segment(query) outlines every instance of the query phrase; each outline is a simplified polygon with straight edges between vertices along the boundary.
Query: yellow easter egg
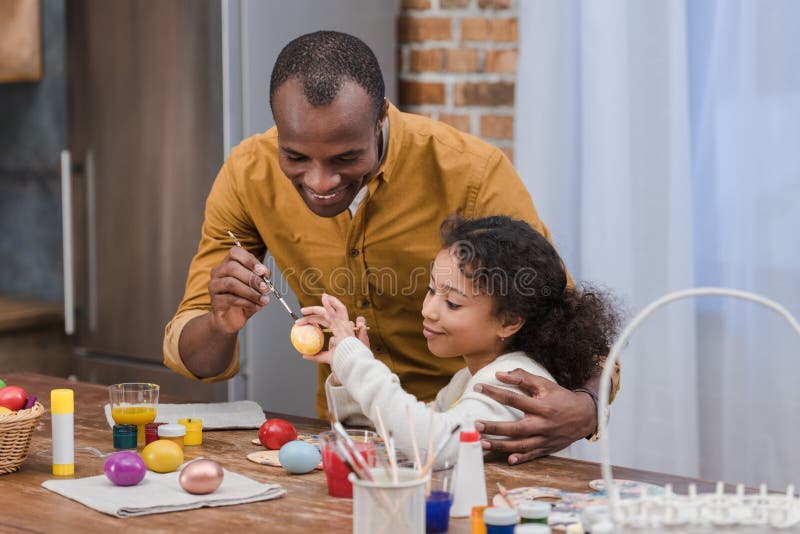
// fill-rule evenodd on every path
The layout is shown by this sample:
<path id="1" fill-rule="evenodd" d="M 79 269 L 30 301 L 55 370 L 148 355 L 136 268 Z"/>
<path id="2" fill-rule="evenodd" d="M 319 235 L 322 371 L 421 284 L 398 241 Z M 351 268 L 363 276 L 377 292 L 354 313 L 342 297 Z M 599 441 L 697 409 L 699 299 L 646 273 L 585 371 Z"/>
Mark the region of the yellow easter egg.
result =
<path id="1" fill-rule="evenodd" d="M 0 414 L 11 413 L 12 413 L 12 410 L 6 407 L 2 406 L 0 406 Z"/>
<path id="2" fill-rule="evenodd" d="M 293 345 L 300 353 L 312 355 L 317 354 L 323 348 L 324 342 L 324 335 L 321 329 L 317 325 L 309 324 L 300 326 L 294 325 L 291 330 L 291 341 Z"/>
<path id="3" fill-rule="evenodd" d="M 173 441 L 164 439 L 159 439 L 145 446 L 141 454 L 143 460 L 148 469 L 155 472 L 161 473 L 174 472 L 183 463 L 184 457 L 182 448 Z"/>

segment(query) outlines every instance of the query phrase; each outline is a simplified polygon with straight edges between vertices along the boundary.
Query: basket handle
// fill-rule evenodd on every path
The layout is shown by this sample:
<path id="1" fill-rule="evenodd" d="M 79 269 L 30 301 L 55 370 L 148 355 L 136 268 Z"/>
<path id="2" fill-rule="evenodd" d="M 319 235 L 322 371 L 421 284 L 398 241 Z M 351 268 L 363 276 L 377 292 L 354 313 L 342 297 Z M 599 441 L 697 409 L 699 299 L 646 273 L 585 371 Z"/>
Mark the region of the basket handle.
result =
<path id="1" fill-rule="evenodd" d="M 712 295 L 717 296 L 727 296 L 750 301 L 760 304 L 780 314 L 794 329 L 800 337 L 800 324 L 785 307 L 763 296 L 750 292 L 726 288 L 712 287 L 700 287 L 677 291 L 667 294 L 652 302 L 636 315 L 632 321 L 628 324 L 611 348 L 604 364 L 601 380 L 597 410 L 600 437 L 601 469 L 609 501 L 609 510 L 612 520 L 616 518 L 616 508 L 618 504 L 618 489 L 614 486 L 610 458 L 610 448 L 608 434 L 607 419 L 601 415 L 606 413 L 608 408 L 610 393 L 611 376 L 622 349 L 635 329 L 653 312 L 663 306 L 672 302 L 692 297 Z"/>

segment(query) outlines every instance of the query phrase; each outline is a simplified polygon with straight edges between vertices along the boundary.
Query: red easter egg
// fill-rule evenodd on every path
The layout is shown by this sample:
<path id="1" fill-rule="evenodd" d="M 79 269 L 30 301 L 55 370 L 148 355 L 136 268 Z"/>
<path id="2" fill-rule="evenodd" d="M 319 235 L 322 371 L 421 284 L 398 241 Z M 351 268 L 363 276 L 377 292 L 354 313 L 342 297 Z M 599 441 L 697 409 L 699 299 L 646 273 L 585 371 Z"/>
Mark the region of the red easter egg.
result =
<path id="1" fill-rule="evenodd" d="M 286 420 L 277 419 L 269 419 L 262 424 L 259 431 L 259 440 L 267 449 L 280 449 L 286 442 L 297 440 L 297 432 L 294 426 Z"/>
<path id="2" fill-rule="evenodd" d="M 13 411 L 16 411 L 24 408 L 27 398 L 26 392 L 21 388 L 17 386 L 7 386 L 0 389 L 0 406 L 3 406 Z"/>

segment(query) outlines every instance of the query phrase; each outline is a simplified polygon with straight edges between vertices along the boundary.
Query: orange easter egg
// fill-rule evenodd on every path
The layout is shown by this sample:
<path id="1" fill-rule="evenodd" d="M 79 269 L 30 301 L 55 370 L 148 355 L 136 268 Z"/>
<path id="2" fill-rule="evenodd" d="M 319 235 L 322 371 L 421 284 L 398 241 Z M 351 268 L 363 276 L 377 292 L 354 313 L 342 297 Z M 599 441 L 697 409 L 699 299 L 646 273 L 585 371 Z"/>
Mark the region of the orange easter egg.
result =
<path id="1" fill-rule="evenodd" d="M 324 336 L 322 331 L 317 325 L 309 324 L 307 325 L 294 325 L 291 330 L 291 341 L 293 345 L 300 353 L 312 355 L 317 353 L 323 348 L 324 342 Z"/>

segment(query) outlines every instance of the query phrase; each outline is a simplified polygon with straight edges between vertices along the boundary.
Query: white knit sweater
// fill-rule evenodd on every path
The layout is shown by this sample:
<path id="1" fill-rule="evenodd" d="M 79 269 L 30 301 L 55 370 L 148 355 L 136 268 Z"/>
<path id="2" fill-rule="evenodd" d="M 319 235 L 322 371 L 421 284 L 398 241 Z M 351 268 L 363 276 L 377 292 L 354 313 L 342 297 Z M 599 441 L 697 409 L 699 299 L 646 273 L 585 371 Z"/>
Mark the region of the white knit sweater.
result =
<path id="1" fill-rule="evenodd" d="M 340 420 L 349 424 L 372 424 L 364 419 L 364 414 L 373 422 L 377 421 L 375 407 L 379 407 L 387 431 L 394 434 L 397 449 L 412 458 L 413 452 L 406 409 L 409 405 L 419 449 L 426 449 L 429 439 L 429 406 L 403 390 L 398 378 L 386 365 L 376 359 L 368 347 L 354 337 L 348 337 L 336 345 L 332 368 L 343 386 L 332 387 L 330 376 L 325 385 L 329 410 L 337 413 Z M 440 390 L 434 402 L 433 442 L 434 446 L 447 436 L 457 424 L 465 424 L 470 417 L 474 420 L 503 421 L 520 420 L 524 415 L 521 411 L 504 405 L 473 389 L 474 384 L 481 383 L 519 392 L 519 388 L 500 382 L 494 374 L 500 371 L 509 372 L 518 368 L 554 381 L 553 377 L 544 367 L 522 352 L 512 352 L 500 356 L 473 376 L 466 367 L 457 372 L 447 386 Z M 458 442 L 456 433 L 438 457 L 437 464 L 444 461 L 455 462 Z"/>

